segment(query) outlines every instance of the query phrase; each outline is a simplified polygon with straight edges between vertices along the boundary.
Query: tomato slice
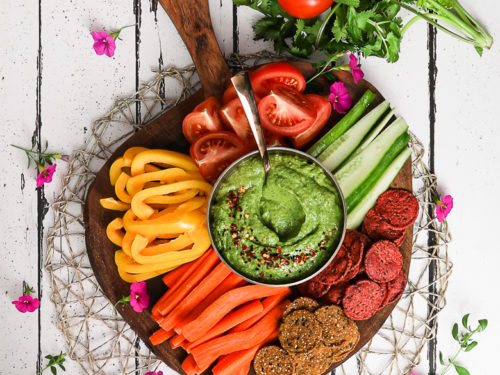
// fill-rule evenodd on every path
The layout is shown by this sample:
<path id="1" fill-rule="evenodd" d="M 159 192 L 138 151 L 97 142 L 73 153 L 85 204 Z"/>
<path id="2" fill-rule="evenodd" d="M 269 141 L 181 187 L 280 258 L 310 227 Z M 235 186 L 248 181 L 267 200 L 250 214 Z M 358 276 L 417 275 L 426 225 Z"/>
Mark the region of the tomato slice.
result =
<path id="1" fill-rule="evenodd" d="M 209 180 L 213 181 L 235 160 L 247 153 L 247 148 L 243 141 L 237 137 L 234 133 L 227 131 L 218 131 L 209 133 L 196 140 L 190 147 L 190 153 L 191 157 L 197 164 L 203 177 Z"/>
<path id="2" fill-rule="evenodd" d="M 306 97 L 316 110 L 317 111 L 317 115 L 315 120 L 311 127 L 310 127 L 301 133 L 295 136 L 290 138 L 291 141 L 294 148 L 298 149 L 302 149 L 306 145 L 310 143 L 321 131 L 327 122 L 330 117 L 332 110 L 332 106 L 330 102 L 322 96 L 314 94 L 307 94 Z"/>
<path id="3" fill-rule="evenodd" d="M 229 83 L 229 85 L 225 91 L 222 98 L 222 103 L 225 104 L 229 103 L 232 99 L 238 98 L 236 91 L 233 85 Z M 254 94 L 255 92 L 255 86 L 253 82 L 254 71 L 250 70 L 248 72 L 251 82 L 253 90 L 254 88 Z M 259 95 L 255 94 L 256 98 L 256 100 L 260 100 L 258 98 Z"/>
<path id="4" fill-rule="evenodd" d="M 287 86 L 281 84 L 273 86 L 269 95 L 265 96 L 259 103 L 258 108 L 261 121 L 264 128 L 278 135 L 289 136 L 294 136 L 299 134 L 311 126 L 316 118 L 316 110 L 308 100 L 306 96 Z"/>
<path id="5" fill-rule="evenodd" d="M 219 131 L 224 130 L 218 114 L 218 110 L 220 107 L 219 101 L 214 97 L 210 97 L 194 108 L 194 110 L 184 118 L 182 127 L 183 133 L 188 142 L 192 143 L 197 139 L 210 132 Z"/>
<path id="6" fill-rule="evenodd" d="M 252 132 L 249 123 L 242 106 L 241 102 L 238 97 L 226 104 L 219 110 L 219 114 L 222 121 L 227 129 L 234 131 L 239 138 L 246 144 L 248 148 L 251 148 L 253 142 L 254 145 L 254 140 Z"/>
<path id="7" fill-rule="evenodd" d="M 267 147 L 282 146 L 286 147 L 288 146 L 283 137 L 284 136 L 277 135 L 273 133 L 266 129 L 263 129 Z M 255 150 L 257 147 L 255 143 L 255 145 Z"/>
<path id="8" fill-rule="evenodd" d="M 252 79 L 252 84 L 254 91 L 260 94 L 260 95 L 267 94 L 274 84 L 279 83 L 290 87 L 302 93 L 305 89 L 306 85 L 305 79 L 301 72 L 291 64 L 284 62 L 276 62 L 261 66 L 253 72 Z"/>

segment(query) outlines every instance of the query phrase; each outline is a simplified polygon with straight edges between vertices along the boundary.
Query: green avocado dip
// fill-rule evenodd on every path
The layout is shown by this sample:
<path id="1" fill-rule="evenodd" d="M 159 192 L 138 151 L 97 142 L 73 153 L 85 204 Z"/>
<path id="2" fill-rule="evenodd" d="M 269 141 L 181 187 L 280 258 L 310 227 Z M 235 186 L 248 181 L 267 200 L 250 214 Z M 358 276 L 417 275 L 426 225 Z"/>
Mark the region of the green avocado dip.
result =
<path id="1" fill-rule="evenodd" d="M 289 283 L 303 279 L 319 270 L 328 260 L 339 243 L 343 228 L 344 216 L 339 192 L 322 168 L 303 157 L 297 155 L 275 152 L 269 152 L 271 168 L 266 181 L 261 159 L 257 154 L 242 161 L 226 180 L 222 181 L 213 199 L 210 211 L 210 227 L 214 244 L 224 259 L 243 275 L 250 279 L 272 284 Z"/>

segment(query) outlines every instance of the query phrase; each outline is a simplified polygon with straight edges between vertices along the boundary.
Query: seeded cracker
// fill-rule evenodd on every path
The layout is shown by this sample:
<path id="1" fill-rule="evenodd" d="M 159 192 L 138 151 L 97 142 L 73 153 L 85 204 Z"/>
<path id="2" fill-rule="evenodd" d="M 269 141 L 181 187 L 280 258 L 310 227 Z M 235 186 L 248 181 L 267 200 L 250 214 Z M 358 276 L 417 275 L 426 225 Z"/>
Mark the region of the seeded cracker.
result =
<path id="1" fill-rule="evenodd" d="M 322 331 L 322 341 L 325 346 L 335 346 L 336 351 L 339 352 L 346 350 L 350 351 L 356 345 L 359 340 L 359 332 L 357 326 L 354 321 L 348 318 L 340 307 L 332 305 L 322 307 L 315 312 L 316 319 L 319 320 Z"/>
<path id="2" fill-rule="evenodd" d="M 290 353 L 304 353 L 314 348 L 319 342 L 321 338 L 321 330 L 319 322 L 316 319 L 314 314 L 306 310 L 297 310 L 284 317 L 279 329 L 279 340 L 282 347 Z"/>
<path id="3" fill-rule="evenodd" d="M 302 297 L 295 299 L 292 303 L 288 304 L 283 314 L 283 318 L 284 317 L 288 315 L 292 312 L 298 310 L 306 310 L 310 312 L 314 312 L 320 306 L 318 302 L 315 300 L 311 298 L 305 297 Z"/>
<path id="4" fill-rule="evenodd" d="M 334 351 L 331 347 L 319 346 L 308 352 L 304 353 L 296 354 L 291 354 L 295 364 L 295 375 L 320 375 L 326 371 L 335 361 Z"/>
<path id="5" fill-rule="evenodd" d="M 254 360 L 254 368 L 257 375 L 293 375 L 295 374 L 294 370 L 293 359 L 282 349 L 274 345 L 264 347 L 259 350 Z"/>

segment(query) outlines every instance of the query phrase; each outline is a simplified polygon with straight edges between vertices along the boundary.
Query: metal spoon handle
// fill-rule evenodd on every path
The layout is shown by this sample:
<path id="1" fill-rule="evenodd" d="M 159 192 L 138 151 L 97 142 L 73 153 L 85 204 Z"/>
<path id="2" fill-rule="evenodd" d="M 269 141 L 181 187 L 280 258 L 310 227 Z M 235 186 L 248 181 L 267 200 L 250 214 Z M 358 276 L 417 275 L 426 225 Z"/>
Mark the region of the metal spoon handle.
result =
<path id="1" fill-rule="evenodd" d="M 266 176 L 270 169 L 270 163 L 264 135 L 258 112 L 255 96 L 252 88 L 248 72 L 244 71 L 237 74 L 230 79 L 242 104 L 243 109 L 248 120 L 259 151 L 263 162 L 264 169 Z"/>

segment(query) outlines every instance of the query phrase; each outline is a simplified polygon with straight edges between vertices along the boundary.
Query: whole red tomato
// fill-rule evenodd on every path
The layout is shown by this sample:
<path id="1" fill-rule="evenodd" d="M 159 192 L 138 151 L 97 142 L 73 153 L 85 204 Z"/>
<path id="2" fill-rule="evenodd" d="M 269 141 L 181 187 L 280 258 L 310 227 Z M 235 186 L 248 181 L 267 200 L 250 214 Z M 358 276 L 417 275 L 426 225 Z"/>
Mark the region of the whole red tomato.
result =
<path id="1" fill-rule="evenodd" d="M 319 15 L 330 7 L 331 7 L 335 0 L 278 0 L 278 4 L 280 5 L 282 9 L 292 16 L 296 18 L 306 19 L 314 17 Z"/>

